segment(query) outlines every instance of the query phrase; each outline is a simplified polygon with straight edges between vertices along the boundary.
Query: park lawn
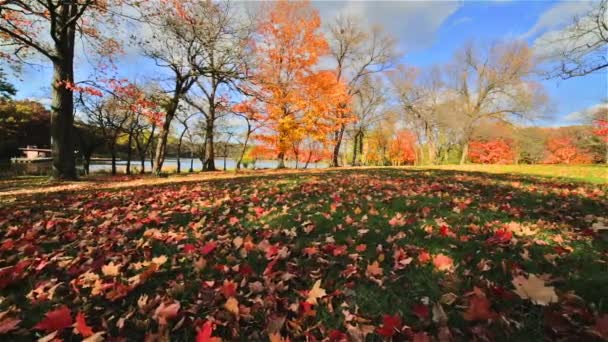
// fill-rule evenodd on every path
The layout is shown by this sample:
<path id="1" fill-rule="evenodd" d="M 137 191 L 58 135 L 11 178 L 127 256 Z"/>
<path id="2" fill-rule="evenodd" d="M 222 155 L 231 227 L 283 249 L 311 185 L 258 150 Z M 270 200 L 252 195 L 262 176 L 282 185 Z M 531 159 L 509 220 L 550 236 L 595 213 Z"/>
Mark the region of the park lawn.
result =
<path id="1" fill-rule="evenodd" d="M 535 176 L 539 176 L 570 181 L 578 181 L 599 184 L 608 184 L 608 164 L 578 165 L 547 165 L 543 164 L 529 165 L 500 165 L 467 164 L 463 165 L 440 165 L 430 167 L 433 169 L 474 172 L 482 172 L 504 174 L 513 174 Z M 428 169 L 429 167 L 422 167 Z"/>
<path id="2" fill-rule="evenodd" d="M 577 338 L 590 341 L 608 338 L 608 186 L 528 176 L 435 170 L 376 168 L 372 169 L 253 174 L 231 179 L 196 180 L 184 177 L 160 184 L 147 183 L 128 188 L 69 189 L 47 193 L 25 193 L 0 203 L 0 340 L 29 340 L 51 334 L 66 340 L 78 340 L 82 335 L 129 340 L 189 340 L 210 341 L 213 335 L 228 341 L 273 339 L 379 341 L 383 338 L 423 341 L 433 338 L 444 340 L 553 340 Z"/>

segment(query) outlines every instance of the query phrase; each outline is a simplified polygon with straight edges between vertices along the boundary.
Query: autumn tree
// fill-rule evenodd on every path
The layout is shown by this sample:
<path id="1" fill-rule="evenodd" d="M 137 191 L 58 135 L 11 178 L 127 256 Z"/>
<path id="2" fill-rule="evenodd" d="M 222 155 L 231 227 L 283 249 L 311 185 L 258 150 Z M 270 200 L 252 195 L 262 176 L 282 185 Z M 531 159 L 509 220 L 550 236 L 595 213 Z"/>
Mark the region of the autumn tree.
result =
<path id="1" fill-rule="evenodd" d="M 603 72 L 608 68 L 608 0 L 601 0 L 589 3 L 589 10 L 583 15 L 573 17 L 571 22 L 562 30 L 551 32 L 540 38 L 537 44 L 543 59 L 548 63 L 548 69 L 544 74 L 549 77 L 558 77 L 564 79 L 583 76 L 594 73 Z"/>
<path id="2" fill-rule="evenodd" d="M 397 55 L 395 48 L 395 40 L 389 36 L 378 26 L 366 30 L 361 27 L 361 20 L 352 16 L 339 16 L 328 28 L 328 38 L 330 49 L 330 54 L 336 65 L 336 75 L 338 82 L 346 84 L 348 97 L 358 94 L 362 81 L 366 76 L 384 71 L 390 68 Z M 346 126 L 355 119 L 350 111 L 344 109 L 349 105 L 344 102 L 340 111 L 336 113 L 337 128 L 333 133 L 333 143 L 332 166 L 339 166 L 338 160 Z"/>
<path id="3" fill-rule="evenodd" d="M 66 1 L 62 0 L 34 1 L 11 0 L 0 2 L 0 42 L 4 47 L 13 48 L 12 53 L 2 53 L 1 57 L 12 62 L 21 63 L 32 53 L 37 53 L 45 57 L 52 63 L 54 71 L 52 83 L 51 125 L 53 166 L 53 176 L 62 179 L 76 179 L 73 130 L 74 110 L 74 100 L 73 95 L 75 46 L 76 38 L 81 37 L 87 40 L 87 45 L 92 45 L 105 54 L 111 53 L 117 50 L 118 45 L 116 41 L 97 28 L 96 24 L 102 22 L 107 24 L 112 22 L 111 17 L 120 10 L 120 5 L 127 2 L 116 0 L 105 1 L 91 0 Z"/>
<path id="4" fill-rule="evenodd" d="M 586 152 L 576 146 L 574 140 L 568 136 L 555 136 L 548 139 L 545 147 L 546 149 L 546 156 L 542 163 L 551 164 L 586 164 L 591 162 L 591 156 Z"/>
<path id="5" fill-rule="evenodd" d="M 408 130 L 403 129 L 396 131 L 394 136 L 389 143 L 388 156 L 391 164 L 395 166 L 407 164 L 413 164 L 416 160 L 416 139 L 413 133 Z"/>
<path id="6" fill-rule="evenodd" d="M 469 155 L 470 160 L 475 163 L 488 164 L 511 164 L 514 160 L 514 153 L 510 145 L 507 141 L 500 139 L 494 139 L 496 140 L 480 141 L 475 140 L 470 142 Z"/>
<path id="7" fill-rule="evenodd" d="M 476 124 L 483 120 L 502 120 L 506 121 L 513 118 L 526 119 L 538 114 L 541 107 L 546 101 L 546 97 L 540 84 L 531 81 L 530 77 L 534 66 L 531 49 L 523 42 L 511 42 L 494 44 L 485 50 L 481 50 L 472 44 L 468 45 L 456 55 L 456 60 L 450 67 L 448 84 L 456 109 L 460 113 L 463 127 L 461 134 L 462 151 L 460 163 L 464 163 L 468 154 L 469 142 Z"/>
<path id="8" fill-rule="evenodd" d="M 264 112 L 266 125 L 263 131 L 257 136 L 275 149 L 279 161 L 278 167 L 283 169 L 286 155 L 294 145 L 302 140 L 306 132 L 316 124 L 325 125 L 330 111 L 336 110 L 335 102 L 329 103 L 325 102 L 340 99 L 343 92 L 335 74 L 328 71 L 318 72 L 314 70 L 320 56 L 324 55 L 328 50 L 327 42 L 320 31 L 320 17 L 308 2 L 294 2 L 280 1 L 273 4 L 267 11 L 267 16 L 260 22 L 255 41 L 255 51 L 257 56 L 255 76 L 255 87 L 259 89 L 258 93 L 265 105 Z M 333 75 L 331 83 L 327 75 Z M 315 129 L 324 129 L 315 125 Z"/>
<path id="9" fill-rule="evenodd" d="M 40 148 L 48 148 L 50 140 L 49 132 L 50 120 L 50 112 L 40 103 L 33 101 L 26 100 L 12 101 L 0 101 L 0 159 L 7 159 L 18 156 L 22 153 L 17 148 L 29 145 L 34 145 Z"/>

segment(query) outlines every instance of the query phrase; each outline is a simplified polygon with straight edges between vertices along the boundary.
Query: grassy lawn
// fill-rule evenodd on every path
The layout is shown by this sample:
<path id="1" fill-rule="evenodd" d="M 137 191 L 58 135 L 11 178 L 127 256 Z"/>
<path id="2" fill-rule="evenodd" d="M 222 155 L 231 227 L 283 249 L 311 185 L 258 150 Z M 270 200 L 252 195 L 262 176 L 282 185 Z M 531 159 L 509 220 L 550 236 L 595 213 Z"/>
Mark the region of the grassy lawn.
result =
<path id="1" fill-rule="evenodd" d="M 543 177 L 548 167 L 487 167 L 482 171 L 466 166 L 464 172 L 445 169 L 381 168 L 254 174 L 225 179 L 181 177 L 132 184 L 128 187 L 89 186 L 19 194 L 0 204 L 0 339 L 29 341 L 52 333 L 70 342 L 91 334 L 117 340 L 191 340 L 208 341 L 211 334 L 227 341 L 308 340 L 348 341 L 469 340 L 531 341 L 573 339 L 599 341 L 608 337 L 608 235 L 608 186 L 600 184 L 604 169 L 591 167 L 571 169 L 554 168 L 560 179 Z"/>
<path id="2" fill-rule="evenodd" d="M 552 178 L 556 178 L 571 181 L 579 181 L 600 184 L 604 184 L 608 183 L 608 165 L 491 165 L 469 164 L 467 165 L 451 165 L 433 166 L 432 169 L 446 170 L 463 171 L 482 172 L 504 174 L 515 174 L 537 176 Z"/>

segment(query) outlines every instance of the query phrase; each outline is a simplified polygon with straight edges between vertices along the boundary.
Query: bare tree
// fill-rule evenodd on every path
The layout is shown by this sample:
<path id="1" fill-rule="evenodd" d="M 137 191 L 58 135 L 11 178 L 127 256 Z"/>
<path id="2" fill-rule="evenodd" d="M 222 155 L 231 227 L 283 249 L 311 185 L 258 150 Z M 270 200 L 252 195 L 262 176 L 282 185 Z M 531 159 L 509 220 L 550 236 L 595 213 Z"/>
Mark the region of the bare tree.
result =
<path id="1" fill-rule="evenodd" d="M 361 29 L 361 20 L 354 17 L 343 16 L 337 18 L 329 27 L 328 37 L 331 55 L 336 64 L 338 82 L 344 82 L 348 87 L 348 94 L 353 97 L 359 90 L 361 80 L 368 75 L 381 72 L 390 68 L 397 54 L 395 48 L 395 40 L 382 31 L 379 27 L 374 27 L 370 30 Z M 344 113 L 338 117 L 339 128 L 333 134 L 333 141 L 332 166 L 339 166 L 339 154 L 346 126 L 352 119 L 351 113 Z"/>
<path id="2" fill-rule="evenodd" d="M 441 131 L 441 111 L 439 110 L 442 104 L 444 89 L 440 68 L 436 67 L 426 70 L 422 70 L 401 66 L 393 73 L 389 77 L 399 104 L 407 122 L 413 129 L 417 137 L 420 152 L 419 161 L 423 161 L 424 153 L 421 146 L 426 146 L 427 150 L 428 162 L 435 163 L 439 147 L 438 142 Z"/>
<path id="3" fill-rule="evenodd" d="M 253 26 L 246 18 L 240 17 L 238 12 L 227 2 L 201 2 L 196 3 L 192 9 L 192 13 L 187 24 L 179 27 L 182 36 L 192 36 L 200 48 L 190 61 L 193 69 L 200 75 L 186 101 L 203 115 L 206 122 L 205 147 L 206 154 L 202 169 L 211 171 L 215 170 L 214 130 L 216 121 L 222 116 L 227 114 L 226 109 L 229 93 L 238 89 L 237 83 L 247 77 L 247 63 L 248 59 L 247 44 L 253 31 Z"/>
<path id="4" fill-rule="evenodd" d="M 193 66 L 193 62 L 204 48 L 198 40 L 196 36 L 184 31 L 188 24 L 189 20 L 183 17 L 183 13 L 167 2 L 167 8 L 158 12 L 144 13 L 144 17 L 151 33 L 149 37 L 144 37 L 138 42 L 142 49 L 145 56 L 153 60 L 157 66 L 167 71 L 168 76 L 158 82 L 165 85 L 167 97 L 163 104 L 165 114 L 157 136 L 157 141 L 153 164 L 153 173 L 160 174 L 163 166 L 171 124 L 183 99 L 201 74 Z"/>
<path id="5" fill-rule="evenodd" d="M 525 43 L 520 42 L 495 43 L 487 49 L 481 50 L 470 44 L 457 54 L 454 63 L 450 66 L 448 76 L 451 76 L 448 83 L 454 103 L 458 107 L 454 110 L 461 113 L 463 122 L 461 164 L 465 162 L 468 152 L 468 145 L 475 126 L 483 119 L 507 121 L 511 118 L 530 119 L 539 113 L 540 108 L 546 103 L 547 98 L 541 85 L 530 80 L 534 65 L 531 51 Z"/>
<path id="6" fill-rule="evenodd" d="M 182 146 L 183 138 L 189 133 L 190 127 L 189 127 L 191 119 L 192 119 L 199 113 L 190 113 L 182 112 L 176 116 L 177 121 L 182 125 L 182 129 L 178 136 L 177 153 L 176 157 L 177 161 L 177 167 L 176 172 L 179 173 L 181 172 L 181 158 Z"/>
<path id="7" fill-rule="evenodd" d="M 372 75 L 367 75 L 362 78 L 359 90 L 354 96 L 352 106 L 352 112 L 356 119 L 352 126 L 351 133 L 353 140 L 353 144 L 352 165 L 360 165 L 363 155 L 363 149 L 365 136 L 369 129 L 383 119 L 386 112 L 382 110 L 387 100 L 382 79 L 378 77 L 372 77 Z"/>
<path id="8" fill-rule="evenodd" d="M 260 110 L 255 100 L 246 100 L 232 107 L 232 113 L 239 118 L 243 119 L 245 122 L 245 131 L 243 134 L 242 148 L 236 165 L 236 169 L 239 170 L 245 155 L 252 134 L 257 130 L 263 127 L 264 123 L 260 114 Z"/>
<path id="9" fill-rule="evenodd" d="M 129 111 L 125 111 L 122 107 L 119 99 L 115 98 L 100 98 L 93 96 L 83 97 L 81 104 L 88 119 L 88 123 L 99 128 L 102 135 L 111 155 L 111 172 L 114 176 L 117 172 L 116 164 L 118 139 L 123 134 L 131 116 Z"/>
<path id="10" fill-rule="evenodd" d="M 569 25 L 562 30 L 550 33 L 540 38 L 537 44 L 537 48 L 544 52 L 542 57 L 549 65 L 549 69 L 544 72 L 546 76 L 567 79 L 574 77 L 584 76 L 592 73 L 604 71 L 608 66 L 608 0 L 601 0 L 591 4 L 591 9 L 584 15 L 574 17 Z"/>

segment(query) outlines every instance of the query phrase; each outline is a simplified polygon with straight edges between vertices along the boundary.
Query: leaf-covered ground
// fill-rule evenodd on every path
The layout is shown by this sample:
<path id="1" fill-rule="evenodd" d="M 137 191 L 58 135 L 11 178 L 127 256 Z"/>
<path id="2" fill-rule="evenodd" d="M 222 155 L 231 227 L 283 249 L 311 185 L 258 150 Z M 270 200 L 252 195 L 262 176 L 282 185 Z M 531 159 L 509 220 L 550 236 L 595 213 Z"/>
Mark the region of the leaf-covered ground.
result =
<path id="1" fill-rule="evenodd" d="M 165 184 L 113 189 L 84 190 L 25 195 L 0 204 L 0 340 L 62 339 L 67 340 L 175 340 L 280 341 L 284 340 L 377 341 L 390 338 L 395 341 L 558 340 L 573 338 L 590 341 L 608 339 L 608 188 L 603 185 L 564 183 L 531 177 L 438 171 L 380 169 L 333 171 Z"/>

